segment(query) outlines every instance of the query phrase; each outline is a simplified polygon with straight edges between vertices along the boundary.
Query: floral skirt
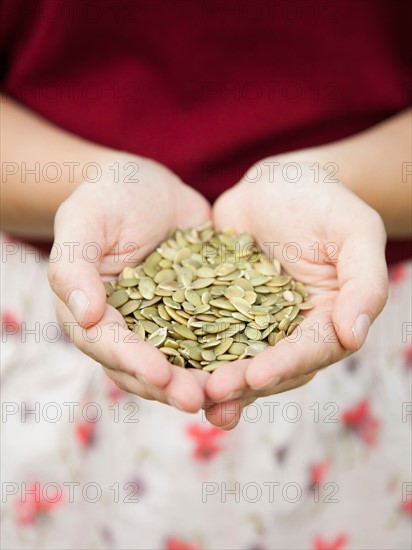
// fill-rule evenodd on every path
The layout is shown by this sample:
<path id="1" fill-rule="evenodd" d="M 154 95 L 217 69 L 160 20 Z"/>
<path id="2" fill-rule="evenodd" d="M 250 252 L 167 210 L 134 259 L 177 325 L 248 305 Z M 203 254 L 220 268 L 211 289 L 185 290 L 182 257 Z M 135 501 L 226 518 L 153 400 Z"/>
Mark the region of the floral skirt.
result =
<path id="1" fill-rule="evenodd" d="M 106 378 L 98 364 L 81 353 L 59 330 L 54 317 L 54 299 L 46 278 L 47 260 L 29 246 L 2 235 L 2 495 L 1 512 L 3 549 L 18 549 L 266 550 L 273 549 L 344 550 L 407 549 L 411 547 L 412 482 L 411 467 L 412 374 L 411 264 L 400 264 L 391 269 L 390 297 L 387 306 L 372 328 L 363 350 L 321 372 L 307 386 L 279 395 L 261 399 L 244 410 L 239 426 L 229 433 L 209 425 L 201 412 L 191 415 L 120 391 Z"/>

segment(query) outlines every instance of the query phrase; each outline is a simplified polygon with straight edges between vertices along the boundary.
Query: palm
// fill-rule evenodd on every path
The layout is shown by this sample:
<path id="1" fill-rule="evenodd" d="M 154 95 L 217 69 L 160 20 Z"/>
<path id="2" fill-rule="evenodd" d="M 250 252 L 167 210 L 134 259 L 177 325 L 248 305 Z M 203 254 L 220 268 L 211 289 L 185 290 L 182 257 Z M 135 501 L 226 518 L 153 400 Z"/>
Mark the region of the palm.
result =
<path id="1" fill-rule="evenodd" d="M 352 330 L 357 304 L 347 299 L 356 288 L 353 273 L 357 267 L 351 263 L 359 254 L 359 244 L 365 248 L 364 259 L 368 262 L 368 241 L 362 242 L 362 229 L 376 224 L 378 248 L 383 252 L 384 239 L 382 229 L 368 207 L 339 183 L 313 183 L 307 169 L 299 183 L 286 183 L 280 176 L 275 183 L 266 178 L 257 183 L 243 182 L 223 195 L 216 203 L 214 211 L 215 224 L 221 227 L 232 226 L 239 231 L 246 230 L 254 235 L 264 252 L 279 259 L 284 270 L 296 279 L 304 283 L 310 294 L 310 301 L 315 307 L 306 313 L 306 319 L 295 334 L 255 357 L 224 366 L 213 373 L 206 387 L 207 394 L 212 401 L 224 400 L 228 396 L 240 398 L 243 404 L 253 401 L 257 397 L 291 389 L 311 380 L 318 370 L 340 359 L 358 347 Z M 214 423 L 221 424 L 223 404 L 210 410 L 207 417 Z M 356 243 L 356 227 L 360 232 L 360 237 Z"/>
<path id="2" fill-rule="evenodd" d="M 125 182 L 113 183 L 113 172 L 107 169 L 102 180 L 93 184 L 86 184 L 77 189 L 74 195 L 77 205 L 77 220 L 81 220 L 84 232 L 88 232 L 90 243 L 96 244 L 100 254 L 99 271 L 101 275 L 117 275 L 127 265 L 133 266 L 142 261 L 166 236 L 169 230 L 177 225 L 188 227 L 196 225 L 209 218 L 210 210 L 208 203 L 197 193 L 190 188 L 180 183 L 176 176 L 163 167 L 151 161 L 139 162 L 138 180 Z M 84 215 L 80 218 L 78 210 L 85 209 Z M 94 252 L 92 245 L 90 255 Z"/>
<path id="3" fill-rule="evenodd" d="M 283 269 L 295 279 L 304 283 L 310 294 L 310 302 L 316 307 L 305 314 L 308 320 L 321 314 L 326 321 L 330 323 L 334 303 L 337 297 L 339 286 L 338 273 L 339 253 L 345 239 L 344 227 L 337 223 L 337 227 L 332 227 L 330 217 L 336 201 L 336 195 L 341 189 L 322 188 L 320 183 L 313 185 L 309 180 L 298 185 L 262 183 L 260 188 L 253 189 L 247 184 L 224 195 L 216 205 L 214 213 L 216 224 L 222 226 L 234 226 L 238 231 L 245 230 L 255 236 L 263 252 L 280 260 Z M 234 203 L 234 207 L 229 208 L 229 203 Z"/>
<path id="4" fill-rule="evenodd" d="M 204 400 L 205 373 L 194 373 L 169 364 L 161 352 L 148 343 L 139 341 L 127 329 L 120 313 L 105 302 L 105 295 L 100 276 L 116 276 L 128 265 L 133 266 L 142 261 L 166 236 L 169 230 L 177 225 L 188 227 L 201 224 L 210 217 L 210 208 L 206 200 L 197 193 L 182 183 L 166 169 L 153 162 L 140 160 L 139 182 L 114 183 L 112 174 L 106 173 L 105 178 L 95 184 L 86 183 L 80 186 L 60 208 L 56 217 L 56 243 L 62 250 L 66 250 L 65 243 L 74 241 L 80 244 L 74 262 L 65 257 L 59 264 L 52 265 L 49 273 L 51 283 L 61 300 L 58 307 L 58 317 L 63 328 L 73 325 L 73 315 L 65 304 L 72 289 L 80 287 L 89 300 L 89 305 L 81 321 L 82 327 L 93 326 L 89 329 L 74 328 L 74 342 L 83 351 L 90 355 L 104 366 L 107 374 L 123 389 L 149 399 L 177 403 L 179 407 L 192 412 L 199 409 Z M 101 336 L 96 340 L 96 330 Z M 92 258 L 98 252 L 97 260 Z"/>

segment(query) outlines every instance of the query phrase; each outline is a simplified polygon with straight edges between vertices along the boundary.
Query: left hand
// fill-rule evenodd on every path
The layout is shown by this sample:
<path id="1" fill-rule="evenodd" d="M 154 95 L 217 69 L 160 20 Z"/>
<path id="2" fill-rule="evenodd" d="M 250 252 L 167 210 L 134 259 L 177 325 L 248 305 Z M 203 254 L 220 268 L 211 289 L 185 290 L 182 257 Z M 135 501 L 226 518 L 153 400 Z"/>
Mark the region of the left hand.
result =
<path id="1" fill-rule="evenodd" d="M 271 395 L 301 386 L 311 380 L 319 370 L 338 361 L 361 347 L 365 340 L 370 325 L 383 309 L 387 298 L 387 269 L 385 259 L 386 234 L 381 218 L 376 212 L 338 181 L 325 180 L 326 173 L 320 175 L 320 182 L 314 182 L 314 171 L 306 164 L 301 164 L 301 178 L 296 182 L 286 181 L 281 168 L 259 163 L 261 178 L 256 183 L 246 177 L 220 197 L 214 207 L 214 222 L 217 228 L 232 227 L 236 230 L 250 232 L 257 240 L 265 252 L 269 252 L 267 243 L 272 243 L 272 256 L 278 257 L 285 271 L 295 279 L 304 283 L 310 294 L 309 300 L 315 307 L 307 312 L 306 319 L 292 335 L 254 357 L 224 365 L 212 373 L 206 385 L 206 393 L 211 403 L 220 402 L 205 409 L 208 420 L 215 425 L 229 429 L 237 426 L 242 408 L 260 397 Z"/>

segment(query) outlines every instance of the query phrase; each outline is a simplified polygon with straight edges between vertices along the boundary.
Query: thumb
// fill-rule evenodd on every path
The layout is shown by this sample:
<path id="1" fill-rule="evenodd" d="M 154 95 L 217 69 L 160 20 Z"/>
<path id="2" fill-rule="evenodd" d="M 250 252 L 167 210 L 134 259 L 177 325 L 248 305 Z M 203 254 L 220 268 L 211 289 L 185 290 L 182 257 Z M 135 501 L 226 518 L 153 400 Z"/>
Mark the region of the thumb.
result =
<path id="1" fill-rule="evenodd" d="M 216 228 L 225 229 L 223 228 L 229 227 L 233 228 L 236 232 L 249 231 L 252 225 L 249 213 L 250 199 L 248 201 L 243 192 L 243 187 L 241 184 L 237 184 L 224 192 L 219 196 L 213 205 L 213 223 Z"/>
<path id="2" fill-rule="evenodd" d="M 80 216 L 77 208 L 74 216 L 73 209 L 64 202 L 56 213 L 55 224 L 55 239 L 49 260 L 48 277 L 51 288 L 55 293 L 69 308 L 78 323 L 84 327 L 94 325 L 102 318 L 106 304 L 105 290 L 98 270 L 103 254 L 103 233 L 101 228 L 91 227 L 87 220 L 87 216 Z"/>
<path id="3" fill-rule="evenodd" d="M 352 227 L 350 234 L 344 243 L 338 259 L 337 270 L 340 289 L 332 313 L 332 317 L 339 340 L 343 347 L 350 351 L 356 351 L 363 345 L 371 324 L 382 310 L 387 300 L 388 288 L 388 278 L 384 250 L 385 252 L 386 235 L 382 221 L 377 212 L 372 212 L 370 218 L 364 219 L 361 227 Z"/>
<path id="4" fill-rule="evenodd" d="M 211 218 L 211 207 L 209 203 L 202 195 L 192 188 L 180 181 L 176 190 L 175 199 L 175 217 L 174 224 L 183 228 L 191 228 L 203 224 Z"/>

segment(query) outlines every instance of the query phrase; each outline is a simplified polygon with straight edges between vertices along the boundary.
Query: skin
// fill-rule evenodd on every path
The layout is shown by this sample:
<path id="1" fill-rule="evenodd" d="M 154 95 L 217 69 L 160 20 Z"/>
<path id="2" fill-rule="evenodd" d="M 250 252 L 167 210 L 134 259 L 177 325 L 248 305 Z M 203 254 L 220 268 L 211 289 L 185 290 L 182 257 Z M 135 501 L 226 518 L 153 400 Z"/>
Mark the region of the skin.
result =
<path id="1" fill-rule="evenodd" d="M 52 288 L 59 298 L 57 311 L 60 324 L 67 333 L 77 320 L 84 329 L 77 325 L 72 336 L 76 345 L 87 354 L 102 364 L 108 376 L 122 389 L 145 398 L 171 404 L 188 412 L 195 412 L 201 407 L 204 400 L 204 382 L 206 373 L 198 373 L 171 365 L 158 350 L 129 331 L 120 313 L 114 307 L 108 306 L 100 277 L 113 278 L 127 265 L 133 266 L 142 261 L 155 246 L 165 239 L 170 228 L 179 225 L 187 228 L 200 224 L 210 218 L 210 207 L 206 200 L 195 191 L 184 184 L 168 170 L 154 162 L 144 159 L 133 159 L 139 163 L 139 182 L 113 183 L 113 173 L 108 167 L 104 171 L 103 181 L 82 184 L 60 207 L 56 216 L 55 247 L 63 252 L 59 262 L 49 263 L 49 278 Z M 101 251 L 98 263 L 87 262 L 85 246 L 91 242 L 96 243 Z M 80 243 L 74 250 L 74 257 L 70 258 L 70 248 L 64 245 L 69 242 Z M 84 293 L 84 303 L 78 298 L 72 301 L 73 291 Z M 101 331 L 101 336 L 94 344 L 89 341 L 95 339 L 96 330 Z"/>
<path id="2" fill-rule="evenodd" d="M 243 407 L 256 399 L 298 387 L 310 381 L 318 371 L 356 351 L 363 344 L 366 334 L 355 330 L 355 322 L 361 314 L 372 322 L 384 307 L 387 296 L 387 270 L 384 255 L 386 236 L 382 220 L 379 215 L 340 183 L 326 183 L 313 181 L 313 172 L 308 165 L 301 163 L 302 173 L 301 181 L 292 184 L 283 179 L 281 167 L 275 173 L 274 181 L 270 181 L 268 170 L 262 172 L 262 179 L 255 184 L 245 180 L 221 196 L 214 208 L 214 221 L 217 227 L 231 226 L 240 231 L 245 230 L 255 235 L 263 250 L 270 250 L 268 243 L 276 241 L 275 251 L 284 251 L 281 259 L 284 267 L 294 278 L 304 283 L 310 294 L 310 301 L 315 307 L 307 312 L 298 332 L 283 340 L 253 358 L 243 360 L 236 364 L 225 365 L 213 372 L 205 388 L 210 401 L 232 401 L 230 405 L 223 404 L 212 406 L 205 414 L 213 424 L 235 426 Z M 297 252 L 293 244 L 290 250 L 287 243 L 299 243 L 299 261 L 294 261 Z M 272 207 L 278 205 L 275 216 Z M 233 404 L 234 397 L 239 399 Z"/>
<path id="3" fill-rule="evenodd" d="M 354 328 L 359 315 L 366 315 L 372 322 L 384 306 L 387 295 L 387 278 L 384 249 L 387 234 L 406 237 L 410 232 L 410 189 L 402 175 L 402 163 L 410 162 L 410 111 L 406 111 L 365 132 L 333 144 L 270 158 L 258 163 L 261 171 L 258 181 L 248 176 L 219 198 L 212 211 L 206 201 L 165 167 L 151 160 L 102 147 L 66 133 L 9 99 L 2 107 L 2 129 L 10 139 L 2 141 L 2 162 L 35 163 L 77 161 L 81 164 L 98 161 L 103 175 L 97 183 L 82 182 L 81 170 L 76 170 L 70 181 L 63 179 L 57 185 L 44 180 L 23 182 L 20 170 L 2 182 L 2 229 L 26 237 L 54 237 L 56 247 L 63 252 L 58 262 L 50 262 L 49 281 L 58 298 L 58 320 L 80 349 L 100 363 L 119 387 L 142 397 L 168 403 L 188 412 L 194 412 L 203 406 L 211 423 L 229 430 L 236 426 L 242 408 L 259 397 L 288 390 L 310 381 L 317 372 L 360 348 L 366 336 L 367 328 L 355 335 Z M 261 243 L 278 241 L 276 252 L 291 240 L 299 244 L 302 254 L 297 262 L 282 261 L 284 268 L 307 285 L 315 308 L 308 313 L 299 340 L 293 343 L 285 340 L 254 358 L 223 366 L 212 374 L 180 369 L 169 364 L 160 352 L 143 342 L 131 341 L 121 315 L 106 303 L 100 276 L 114 276 L 129 264 L 134 265 L 165 238 L 168 230 L 177 225 L 188 227 L 202 223 L 210 217 L 218 227 L 232 226 L 236 229 L 250 231 Z M 125 181 L 125 173 L 121 173 L 120 183 L 114 181 L 113 163 L 138 165 L 138 182 Z M 327 175 L 320 169 L 319 182 L 314 181 L 313 162 L 323 167 L 326 162 L 337 162 L 339 182 L 325 182 Z M 298 183 L 285 180 L 282 168 L 287 162 L 299 162 L 302 172 Z M 90 242 L 97 243 L 101 252 L 98 262 L 88 261 L 82 250 Z M 337 262 L 327 261 L 324 243 L 335 243 L 338 253 Z M 98 325 L 102 335 L 95 344 L 91 342 Z M 79 244 L 70 258 L 69 242 Z M 320 257 L 314 259 L 313 245 L 319 246 Z M 314 338 L 313 324 L 318 322 L 319 334 Z M 377 150 L 389 151 L 388 156 L 376 155 Z"/>

